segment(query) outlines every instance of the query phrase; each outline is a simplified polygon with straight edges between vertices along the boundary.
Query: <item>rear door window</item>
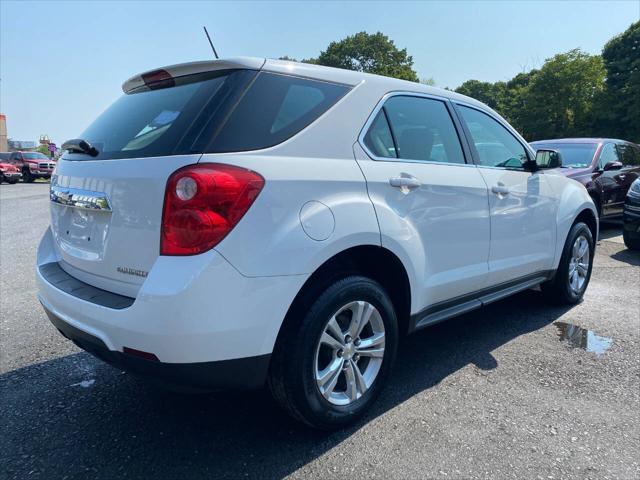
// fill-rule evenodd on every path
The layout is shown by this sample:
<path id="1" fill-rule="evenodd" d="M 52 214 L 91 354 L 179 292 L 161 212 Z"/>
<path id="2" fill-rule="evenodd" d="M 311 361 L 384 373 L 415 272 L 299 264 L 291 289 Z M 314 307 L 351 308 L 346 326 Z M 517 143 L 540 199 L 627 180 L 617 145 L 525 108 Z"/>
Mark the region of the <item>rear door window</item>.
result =
<path id="1" fill-rule="evenodd" d="M 640 160 L 636 151 L 631 144 L 618 144 L 617 147 L 621 161 L 625 166 L 631 166 L 640 165 Z"/>
<path id="2" fill-rule="evenodd" d="M 436 99 L 405 95 L 399 95 L 389 98 L 377 115 L 364 137 L 364 144 L 374 156 L 395 158 L 416 161 L 424 161 L 448 163 L 465 163 L 463 151 L 452 119 L 444 102 Z"/>
<path id="3" fill-rule="evenodd" d="M 396 158 L 397 156 L 394 141 L 391 132 L 384 110 L 381 109 L 378 113 L 364 137 L 364 142 L 366 146 L 374 156 L 384 158 Z"/>

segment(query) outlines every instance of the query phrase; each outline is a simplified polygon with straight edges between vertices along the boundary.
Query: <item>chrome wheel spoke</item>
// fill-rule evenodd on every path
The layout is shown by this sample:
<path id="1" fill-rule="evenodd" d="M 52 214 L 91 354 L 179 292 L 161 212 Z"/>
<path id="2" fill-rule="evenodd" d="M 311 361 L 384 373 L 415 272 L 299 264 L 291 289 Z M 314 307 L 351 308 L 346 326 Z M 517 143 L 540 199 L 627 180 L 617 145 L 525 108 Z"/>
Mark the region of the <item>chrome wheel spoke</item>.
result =
<path id="1" fill-rule="evenodd" d="M 385 351 L 384 347 L 380 347 L 382 348 L 374 348 L 363 350 L 358 350 L 359 355 L 362 357 L 369 357 L 382 358 L 384 355 L 384 351 Z"/>
<path id="2" fill-rule="evenodd" d="M 585 255 L 587 252 L 588 248 L 588 244 L 586 240 L 585 239 L 581 239 L 580 245 L 578 251 L 578 255 L 581 260 Z"/>
<path id="3" fill-rule="evenodd" d="M 384 357 L 384 350 L 385 334 L 382 332 L 361 340 L 360 344 L 356 347 L 356 351 L 360 356 L 371 357 Z"/>
<path id="4" fill-rule="evenodd" d="M 344 371 L 346 380 L 346 395 L 351 403 L 358 398 L 363 392 L 359 390 L 361 381 L 364 386 L 364 380 L 357 366 L 350 360 Z"/>
<path id="5" fill-rule="evenodd" d="M 328 333 L 332 336 L 337 339 L 342 343 L 344 339 L 344 335 L 334 315 L 329 322 L 325 330 Z"/>
<path id="6" fill-rule="evenodd" d="M 316 374 L 316 380 L 323 396 L 328 397 L 334 390 L 340 376 L 344 362 L 341 358 L 337 358 L 332 362 L 323 370 Z"/>
<path id="7" fill-rule="evenodd" d="M 588 265 L 583 263 L 578 263 L 577 268 L 578 272 L 582 275 L 581 276 L 585 277 L 588 271 Z"/>
<path id="8" fill-rule="evenodd" d="M 360 396 L 365 393 L 368 388 L 365 380 L 360 369 L 357 364 L 357 363 L 351 360 L 351 368 L 353 369 L 357 391 Z"/>
<path id="9" fill-rule="evenodd" d="M 352 309 L 352 316 L 349 328 L 349 335 L 353 338 L 357 338 L 366 324 L 368 323 L 376 307 L 366 302 L 360 301 L 356 303 L 356 307 Z"/>
<path id="10" fill-rule="evenodd" d="M 320 341 L 321 344 L 323 344 L 327 345 L 335 350 L 340 350 L 344 345 L 344 343 L 330 335 L 325 331 L 322 335 Z"/>

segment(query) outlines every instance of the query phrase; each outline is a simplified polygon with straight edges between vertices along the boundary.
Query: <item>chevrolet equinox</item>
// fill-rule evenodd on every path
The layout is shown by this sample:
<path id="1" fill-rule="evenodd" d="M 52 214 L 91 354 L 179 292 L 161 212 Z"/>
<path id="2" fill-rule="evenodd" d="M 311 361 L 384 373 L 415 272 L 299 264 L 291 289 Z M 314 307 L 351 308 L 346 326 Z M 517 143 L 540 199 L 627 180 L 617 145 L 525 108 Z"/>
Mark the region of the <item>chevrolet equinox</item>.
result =
<path id="1" fill-rule="evenodd" d="M 559 152 L 533 149 L 508 123 L 486 105 L 465 96 L 411 82 L 357 72 L 275 60 L 240 58 L 173 65 L 133 76 L 123 84 L 124 94 L 75 139 L 67 141 L 50 186 L 50 222 L 38 249 L 36 271 L 40 301 L 54 326 L 66 337 L 100 359 L 138 375 L 158 379 L 170 387 L 204 391 L 233 388 L 255 388 L 267 384 L 275 400 L 294 417 L 316 428 L 337 428 L 359 417 L 369 408 L 390 376 L 399 337 L 537 285 L 553 301 L 573 304 L 581 300 L 589 283 L 598 228 L 597 212 L 585 188 L 552 168 L 560 164 Z"/>

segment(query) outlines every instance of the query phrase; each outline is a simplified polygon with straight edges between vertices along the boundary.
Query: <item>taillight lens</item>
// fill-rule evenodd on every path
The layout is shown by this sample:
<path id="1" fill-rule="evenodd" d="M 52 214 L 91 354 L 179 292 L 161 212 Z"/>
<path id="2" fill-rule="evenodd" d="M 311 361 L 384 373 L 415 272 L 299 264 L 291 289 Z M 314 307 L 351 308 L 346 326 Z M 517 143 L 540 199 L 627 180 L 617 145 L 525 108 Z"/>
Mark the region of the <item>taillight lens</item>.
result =
<path id="1" fill-rule="evenodd" d="M 223 164 L 205 163 L 184 167 L 173 173 L 167 182 L 162 220 L 160 255 L 192 255 L 201 253 L 211 249 L 217 244 L 234 228 L 250 207 L 264 185 L 264 180 L 258 173 L 242 168 Z"/>

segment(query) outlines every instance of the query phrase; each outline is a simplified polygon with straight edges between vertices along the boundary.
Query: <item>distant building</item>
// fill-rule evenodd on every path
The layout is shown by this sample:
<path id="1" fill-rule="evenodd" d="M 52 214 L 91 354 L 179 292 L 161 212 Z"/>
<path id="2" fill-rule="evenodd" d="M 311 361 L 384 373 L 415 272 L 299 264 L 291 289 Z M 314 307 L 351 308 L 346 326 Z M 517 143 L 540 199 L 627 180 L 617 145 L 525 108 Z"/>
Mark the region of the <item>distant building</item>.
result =
<path id="1" fill-rule="evenodd" d="M 7 134 L 6 121 L 6 117 L 4 114 L 0 114 L 0 152 L 7 152 L 8 150 Z"/>
<path id="2" fill-rule="evenodd" d="M 9 139 L 7 142 L 8 144 L 8 151 L 18 151 L 32 150 L 36 149 L 37 145 L 36 141 L 25 141 Z"/>

